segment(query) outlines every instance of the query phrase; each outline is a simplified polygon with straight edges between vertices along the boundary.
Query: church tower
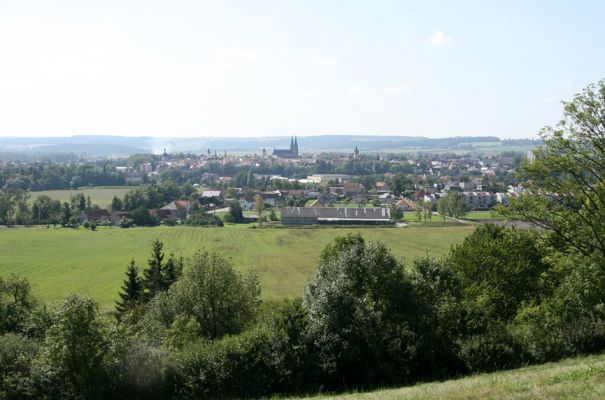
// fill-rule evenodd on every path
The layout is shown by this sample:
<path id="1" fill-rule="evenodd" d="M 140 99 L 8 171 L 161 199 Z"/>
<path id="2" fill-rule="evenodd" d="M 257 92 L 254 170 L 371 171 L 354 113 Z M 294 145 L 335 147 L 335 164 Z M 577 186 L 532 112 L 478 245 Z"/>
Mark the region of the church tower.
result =
<path id="1" fill-rule="evenodd" d="M 293 155 L 296 157 L 300 156 L 299 155 L 299 150 L 297 141 L 297 137 L 295 134 L 294 138 L 294 142 Z"/>
<path id="2" fill-rule="evenodd" d="M 355 159 L 359 158 L 359 150 L 357 146 L 357 144 L 354 151 L 354 157 Z"/>

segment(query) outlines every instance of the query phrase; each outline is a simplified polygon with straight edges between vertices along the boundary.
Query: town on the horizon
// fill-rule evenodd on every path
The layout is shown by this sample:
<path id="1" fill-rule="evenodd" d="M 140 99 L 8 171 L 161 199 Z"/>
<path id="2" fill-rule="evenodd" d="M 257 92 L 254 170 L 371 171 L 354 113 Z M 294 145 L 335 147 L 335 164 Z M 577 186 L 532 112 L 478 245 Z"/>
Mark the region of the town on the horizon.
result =
<path id="1" fill-rule="evenodd" d="M 30 191 L 34 194 L 47 190 L 91 188 L 110 185 L 136 188 L 142 185 L 188 185 L 192 188 L 178 196 L 166 197 L 164 203 L 145 204 L 146 211 L 159 225 L 168 220 L 184 222 L 200 207 L 209 213 L 228 208 L 235 200 L 243 210 L 254 210 L 257 196 L 261 198 L 267 210 L 280 210 L 282 225 L 309 224 L 388 224 L 398 220 L 405 213 L 416 213 L 419 219 L 430 218 L 436 212 L 439 200 L 451 192 L 458 192 L 466 211 L 489 210 L 498 205 L 505 205 L 525 189 L 519 185 L 515 173 L 524 160 L 532 161 L 533 153 L 524 149 L 536 145 L 537 141 L 521 140 L 507 143 L 503 149 L 501 141 L 482 143 L 473 138 L 453 138 L 450 150 L 425 150 L 381 153 L 364 149 L 362 140 L 347 152 L 327 152 L 305 151 L 306 141 L 292 134 L 288 148 L 262 148 L 258 152 L 233 154 L 224 149 L 209 148 L 200 154 L 169 152 L 165 147 L 160 154 L 136 154 L 126 157 L 109 158 L 81 155 L 36 153 L 37 159 L 25 161 L 0 161 L 1 183 L 2 188 Z M 79 208 L 78 223 L 112 224 L 120 225 L 122 221 L 132 219 L 134 208 L 115 205 L 125 203 L 119 198 L 113 206 L 92 204 Z M 492 151 L 483 152 L 473 146 L 487 144 Z M 355 213 L 351 208 L 356 207 L 367 211 Z M 384 212 L 371 211 L 372 207 Z"/>

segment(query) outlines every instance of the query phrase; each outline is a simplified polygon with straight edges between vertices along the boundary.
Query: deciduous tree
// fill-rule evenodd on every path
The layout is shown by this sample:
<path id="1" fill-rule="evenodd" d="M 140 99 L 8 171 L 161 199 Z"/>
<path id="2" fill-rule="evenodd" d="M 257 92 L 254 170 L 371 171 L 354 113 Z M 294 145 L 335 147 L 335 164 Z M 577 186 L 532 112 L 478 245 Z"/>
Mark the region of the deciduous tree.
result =
<path id="1" fill-rule="evenodd" d="M 527 221 L 545 230 L 551 234 L 554 243 L 557 247 L 571 249 L 589 257 L 596 253 L 601 260 L 605 255 L 605 81 L 601 81 L 586 88 L 569 102 L 564 102 L 563 120 L 554 127 L 546 127 L 540 132 L 545 145 L 534 151 L 534 161 L 523 165 L 520 175 L 529 191 L 512 200 L 510 206 L 501 208 L 500 212 L 510 218 Z"/>

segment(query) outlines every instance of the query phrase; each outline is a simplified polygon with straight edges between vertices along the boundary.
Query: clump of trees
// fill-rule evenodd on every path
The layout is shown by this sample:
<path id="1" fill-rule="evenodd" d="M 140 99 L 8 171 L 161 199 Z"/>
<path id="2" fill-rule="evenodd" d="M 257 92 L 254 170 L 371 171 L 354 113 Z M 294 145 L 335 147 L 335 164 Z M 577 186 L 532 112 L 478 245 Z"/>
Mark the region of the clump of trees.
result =
<path id="1" fill-rule="evenodd" d="M 445 196 L 440 199 L 437 203 L 437 210 L 444 220 L 446 216 L 453 218 L 459 218 L 465 215 L 466 209 L 466 205 L 462 196 L 458 191 L 449 190 Z"/>
<path id="2" fill-rule="evenodd" d="M 30 225 L 35 224 L 58 225 L 69 227 L 73 227 L 79 225 L 80 212 L 85 210 L 98 209 L 99 207 L 91 202 L 90 197 L 85 197 L 83 193 L 76 193 L 70 197 L 70 201 L 62 203 L 45 195 L 39 195 L 32 203 L 31 208 L 28 202 L 30 196 L 27 192 L 21 189 L 12 189 L 6 188 L 0 190 L 0 224 L 11 225 Z"/>
<path id="3" fill-rule="evenodd" d="M 244 222 L 244 217 L 242 209 L 240 203 L 236 200 L 232 200 L 229 205 L 229 209 L 228 213 L 224 216 L 225 221 L 231 223 L 240 223 Z"/>

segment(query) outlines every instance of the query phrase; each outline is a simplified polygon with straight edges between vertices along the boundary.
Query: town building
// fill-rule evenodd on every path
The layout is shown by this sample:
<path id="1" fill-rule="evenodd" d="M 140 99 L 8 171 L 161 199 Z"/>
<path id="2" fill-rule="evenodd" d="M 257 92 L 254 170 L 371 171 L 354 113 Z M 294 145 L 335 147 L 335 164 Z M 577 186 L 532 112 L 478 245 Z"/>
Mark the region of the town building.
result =
<path id="1" fill-rule="evenodd" d="M 281 223 L 284 225 L 302 225 L 325 224 L 348 225 L 386 225 L 391 223 L 390 216 L 390 209 L 386 208 L 346 208 L 324 207 L 286 207 L 281 209 Z"/>
<path id="2" fill-rule="evenodd" d="M 273 157 L 284 158 L 298 158 L 299 156 L 299 150 L 296 136 L 292 136 L 291 141 L 291 143 L 289 149 L 278 149 L 274 148 L 273 153 Z"/>

